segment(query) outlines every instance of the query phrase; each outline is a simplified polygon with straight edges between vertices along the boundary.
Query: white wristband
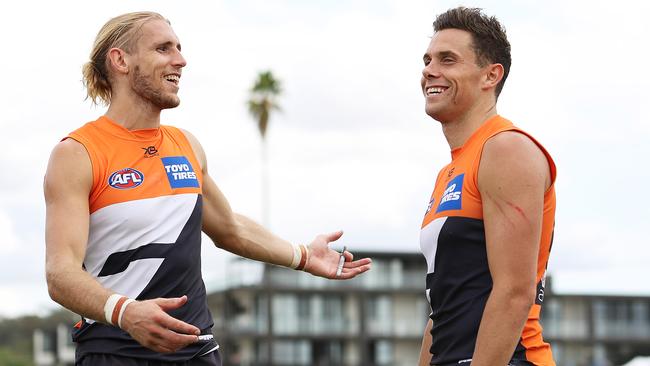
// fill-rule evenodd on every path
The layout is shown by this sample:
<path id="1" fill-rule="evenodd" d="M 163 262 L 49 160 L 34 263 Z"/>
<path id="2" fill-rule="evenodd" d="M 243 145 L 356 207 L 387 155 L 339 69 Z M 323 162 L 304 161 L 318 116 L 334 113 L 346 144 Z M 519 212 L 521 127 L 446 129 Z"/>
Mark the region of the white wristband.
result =
<path id="1" fill-rule="evenodd" d="M 289 268 L 296 269 L 300 263 L 302 256 L 301 250 L 299 245 L 294 245 L 292 244 L 293 254 L 292 260 Z"/>
<path id="2" fill-rule="evenodd" d="M 104 312 L 106 323 L 115 326 L 119 326 L 121 329 L 121 320 L 125 310 L 126 306 L 135 300 L 129 298 L 125 296 L 118 294 L 111 294 L 107 300 L 104 306 Z"/>
<path id="3" fill-rule="evenodd" d="M 134 300 L 129 298 L 123 303 L 121 308 L 119 312 L 118 319 L 118 327 L 121 328 L 122 328 L 122 318 L 126 308 L 128 304 L 129 304 L 136 301 Z"/>
<path id="4" fill-rule="evenodd" d="M 105 320 L 108 324 L 112 325 L 116 325 L 112 322 L 113 313 L 114 309 L 118 302 L 123 296 L 124 295 L 117 294 L 113 294 L 111 295 L 110 295 L 105 304 L 104 309 Z"/>
<path id="5" fill-rule="evenodd" d="M 308 261 L 309 255 L 309 250 L 307 246 L 301 244 L 298 247 L 300 251 L 300 260 L 296 268 L 295 269 L 300 271 L 304 270 Z"/>

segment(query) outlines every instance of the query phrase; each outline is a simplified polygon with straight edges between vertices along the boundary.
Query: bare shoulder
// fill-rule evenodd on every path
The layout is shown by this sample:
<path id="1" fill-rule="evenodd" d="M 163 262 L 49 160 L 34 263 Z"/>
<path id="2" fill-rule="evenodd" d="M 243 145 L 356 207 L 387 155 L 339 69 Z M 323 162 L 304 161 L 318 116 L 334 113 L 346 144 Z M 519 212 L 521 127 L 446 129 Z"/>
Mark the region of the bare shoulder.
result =
<path id="1" fill-rule="evenodd" d="M 546 189 L 550 184 L 550 170 L 547 157 L 537 144 L 526 135 L 515 131 L 505 131 L 494 136 L 487 141 L 484 146 L 479 169 L 479 188 L 495 185 L 500 186 L 505 183 L 509 182 L 527 185 L 536 185 L 540 184 Z"/>
<path id="2" fill-rule="evenodd" d="M 55 145 L 53 149 L 51 154 L 51 158 L 78 159 L 83 159 L 85 158 L 89 160 L 88 154 L 83 144 L 72 138 L 68 138 Z"/>
<path id="3" fill-rule="evenodd" d="M 524 134 L 516 131 L 506 131 L 499 133 L 487 140 L 484 147 L 484 152 L 488 153 L 493 152 L 501 154 L 506 153 L 512 154 L 513 153 L 526 154 L 520 157 L 524 158 L 529 157 L 534 159 L 536 158 L 546 160 L 544 153 L 542 151 L 533 140 Z"/>
<path id="4" fill-rule="evenodd" d="M 50 156 L 44 181 L 44 185 L 46 196 L 48 192 L 64 190 L 67 188 L 71 190 L 77 190 L 82 189 L 89 192 L 92 185 L 92 164 L 88 153 L 83 145 L 72 138 L 68 138 L 58 143 L 53 149 Z"/>
<path id="5" fill-rule="evenodd" d="M 190 143 L 196 157 L 201 165 L 202 170 L 205 172 L 207 171 L 207 159 L 204 151 L 198 139 L 191 133 L 185 129 L 179 128 L 179 130 L 183 133 Z"/>

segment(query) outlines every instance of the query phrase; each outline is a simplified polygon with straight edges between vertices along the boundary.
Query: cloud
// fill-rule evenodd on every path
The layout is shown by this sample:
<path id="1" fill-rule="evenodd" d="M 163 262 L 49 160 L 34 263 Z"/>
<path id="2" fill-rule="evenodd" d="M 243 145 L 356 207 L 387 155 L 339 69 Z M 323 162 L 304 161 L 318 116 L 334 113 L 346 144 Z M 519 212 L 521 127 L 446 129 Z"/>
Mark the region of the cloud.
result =
<path id="1" fill-rule="evenodd" d="M 23 238 L 32 238 L 31 232 L 25 235 L 19 235 L 16 231 L 15 221 L 4 211 L 0 209 L 0 236 L 2 240 L 0 247 L 0 266 L 2 273 L 0 277 L 0 296 L 3 300 L 0 309 L 0 316 L 16 316 L 28 313 L 35 314 L 43 314 L 56 306 L 49 299 L 43 275 L 43 252 L 35 249 L 32 245 Z"/>
<path id="2" fill-rule="evenodd" d="M 11 254 L 16 253 L 19 247 L 18 243 L 19 241 L 15 233 L 12 220 L 9 217 L 4 211 L 0 211 L 0 235 L 3 239 L 0 248 L 0 254 L 7 259 Z"/>

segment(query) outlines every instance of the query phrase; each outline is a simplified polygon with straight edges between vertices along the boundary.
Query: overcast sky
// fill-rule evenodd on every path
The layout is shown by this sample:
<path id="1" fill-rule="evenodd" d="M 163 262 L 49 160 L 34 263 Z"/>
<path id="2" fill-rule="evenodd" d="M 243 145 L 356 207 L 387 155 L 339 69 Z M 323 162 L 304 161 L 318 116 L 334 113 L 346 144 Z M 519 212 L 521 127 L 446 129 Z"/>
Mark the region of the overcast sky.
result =
<path id="1" fill-rule="evenodd" d="M 268 134 L 271 175 L 271 229 L 290 241 L 307 242 L 320 233 L 344 229 L 343 243 L 353 250 L 419 251 L 419 227 L 439 168 L 451 159 L 439 123 L 426 116 L 419 84 L 423 54 L 428 44 L 435 15 L 455 5 L 477 6 L 498 17 L 506 27 L 512 47 L 513 66 L 498 105 L 498 112 L 532 134 L 552 153 L 558 167 L 556 233 L 549 266 L 556 290 L 568 293 L 650 294 L 650 241 L 645 231 L 650 216 L 647 159 L 650 154 L 650 99 L 648 2 L 632 1 L 425 1 L 377 0 L 369 1 L 233 1 L 190 2 L 160 1 L 77 2 L 75 6 L 49 1 L 5 2 L 0 11 L 0 33 L 3 37 L 0 67 L 4 86 L 0 89 L 0 126 L 4 140 L 0 164 L 0 317 L 46 312 L 56 305 L 48 298 L 44 276 L 44 210 L 42 180 L 51 148 L 66 134 L 105 111 L 85 101 L 80 69 L 88 57 L 96 32 L 109 18 L 129 11 L 154 10 L 169 18 L 182 44 L 187 63 L 180 86 L 181 107 L 162 113 L 163 123 L 184 127 L 200 138 L 208 156 L 210 172 L 236 211 L 261 220 L 260 138 L 244 104 L 256 73 L 269 68 L 283 83 L 282 112 L 272 116 Z M 209 287 L 221 282 L 228 255 L 204 242 L 203 274 Z"/>

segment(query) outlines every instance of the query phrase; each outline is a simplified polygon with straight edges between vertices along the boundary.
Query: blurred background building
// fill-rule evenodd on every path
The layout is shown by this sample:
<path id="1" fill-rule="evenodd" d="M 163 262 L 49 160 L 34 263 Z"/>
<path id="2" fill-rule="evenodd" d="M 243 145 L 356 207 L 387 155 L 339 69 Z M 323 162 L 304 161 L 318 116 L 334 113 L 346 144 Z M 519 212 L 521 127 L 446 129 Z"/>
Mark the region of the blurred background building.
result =
<path id="1" fill-rule="evenodd" d="M 551 292 L 545 301 L 542 314 L 542 321 L 544 329 L 544 336 L 552 345 L 557 364 L 569 366 L 613 366 L 624 365 L 637 356 L 650 356 L 650 296 L 621 296 L 556 294 Z M 642 363 L 634 363 L 640 365 L 650 365 L 650 358 Z"/>
<path id="2" fill-rule="evenodd" d="M 229 265 L 226 280 L 222 288 L 209 294 L 208 300 L 215 322 L 214 331 L 226 366 L 411 366 L 417 364 L 422 335 L 429 311 L 424 294 L 426 263 L 421 253 L 354 252 L 356 257 L 373 257 L 373 270 L 350 281 L 330 281 L 285 268 L 242 259 L 235 259 Z M 557 364 L 561 366 L 650 366 L 650 361 L 636 356 L 650 355 L 650 296 L 631 296 L 560 294 L 552 292 L 552 279 L 547 279 L 546 296 L 542 314 L 545 338 L 552 344 Z M 69 326 L 34 331 L 34 361 L 36 365 L 72 365 L 74 345 L 70 342 L 69 331 Z"/>
<path id="3" fill-rule="evenodd" d="M 354 253 L 358 257 L 373 257 L 373 269 L 362 276 L 346 281 L 333 281 L 302 274 L 290 269 L 243 260 L 236 260 L 229 271 L 227 288 L 210 295 L 209 302 L 215 321 L 214 333 L 221 344 L 221 349 L 228 365 L 412 365 L 417 364 L 423 331 L 428 315 L 428 306 L 423 292 L 426 264 L 422 256 L 415 253 Z"/>

